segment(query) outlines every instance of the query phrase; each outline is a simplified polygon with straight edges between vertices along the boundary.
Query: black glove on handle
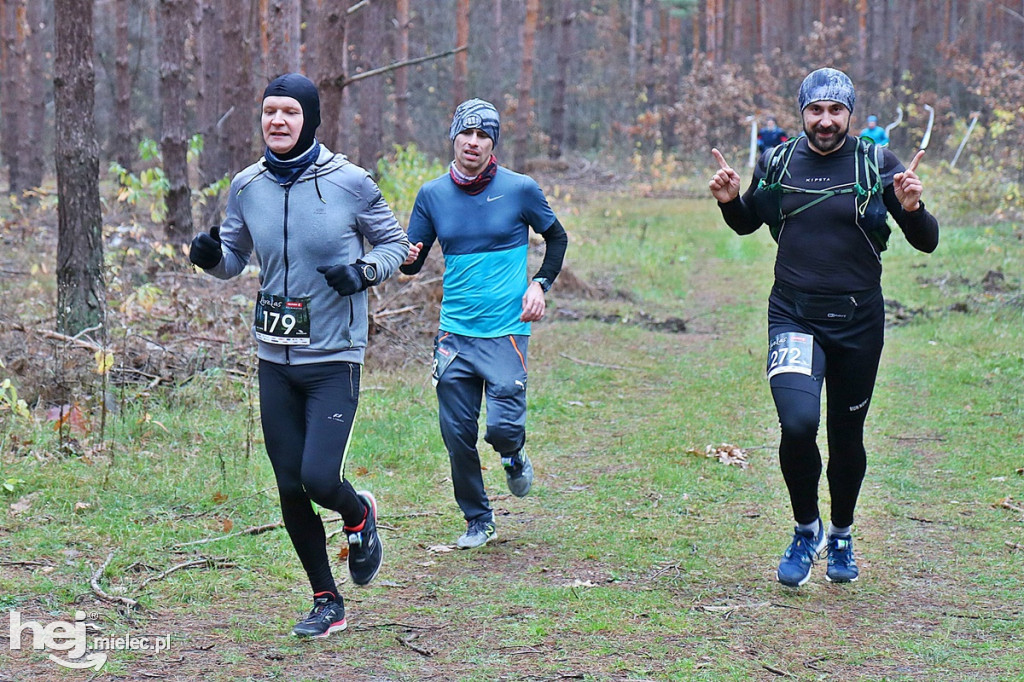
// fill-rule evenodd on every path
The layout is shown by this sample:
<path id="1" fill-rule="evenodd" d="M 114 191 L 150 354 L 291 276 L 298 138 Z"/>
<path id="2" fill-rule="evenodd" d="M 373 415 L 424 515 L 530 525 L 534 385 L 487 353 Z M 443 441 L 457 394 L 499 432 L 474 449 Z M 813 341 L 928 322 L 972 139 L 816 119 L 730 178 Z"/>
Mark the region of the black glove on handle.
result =
<path id="1" fill-rule="evenodd" d="M 189 255 L 189 260 L 200 268 L 207 269 L 215 267 L 222 260 L 222 252 L 218 226 L 212 226 L 209 233 L 201 232 L 192 240 Z"/>
<path id="2" fill-rule="evenodd" d="M 354 264 L 329 266 L 325 265 L 318 266 L 317 271 L 323 274 L 328 284 L 341 296 L 349 296 L 376 284 L 377 278 L 375 266 L 358 261 Z"/>

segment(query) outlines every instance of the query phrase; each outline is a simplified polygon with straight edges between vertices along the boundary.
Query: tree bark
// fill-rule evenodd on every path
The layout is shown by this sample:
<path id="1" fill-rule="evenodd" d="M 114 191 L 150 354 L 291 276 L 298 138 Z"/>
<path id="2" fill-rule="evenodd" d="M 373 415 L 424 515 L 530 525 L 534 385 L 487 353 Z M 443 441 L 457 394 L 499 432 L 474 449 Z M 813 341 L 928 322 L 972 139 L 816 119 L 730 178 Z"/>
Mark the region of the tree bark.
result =
<path id="1" fill-rule="evenodd" d="M 556 46 L 556 72 L 552 97 L 549 157 L 556 160 L 562 156 L 566 130 L 566 106 L 568 77 L 573 41 L 573 23 L 575 16 L 574 0 L 559 0 L 559 30 Z"/>
<path id="2" fill-rule="evenodd" d="M 320 97 L 322 123 L 317 138 L 330 149 L 335 152 L 341 152 L 341 122 L 343 107 L 343 84 L 346 74 L 347 54 L 339 58 L 337 51 L 338 45 L 345 51 L 347 18 L 346 9 L 334 0 L 319 0 L 319 17 L 317 53 L 317 70 L 312 80 L 317 83 Z"/>
<path id="3" fill-rule="evenodd" d="M 272 78 L 285 73 L 299 71 L 301 63 L 300 43 L 301 39 L 300 0 L 267 0 L 265 5 L 264 34 L 264 42 L 266 50 L 267 77 Z"/>
<path id="4" fill-rule="evenodd" d="M 135 156 L 135 147 L 132 132 L 132 82 L 130 64 L 131 49 L 129 27 L 129 10 L 130 0 L 115 0 L 114 14 L 115 58 L 114 93 L 115 107 L 113 132 L 111 136 L 111 153 L 118 164 L 128 170 L 132 170 Z"/>
<path id="5" fill-rule="evenodd" d="M 61 334 L 72 335 L 104 323 L 105 315 L 105 286 L 102 267 L 103 263 L 102 219 L 99 191 L 99 151 L 94 120 L 95 76 L 93 61 L 93 0 L 55 0 L 56 56 L 54 86 L 56 128 L 56 155 L 58 206 L 57 302 L 57 329 Z"/>
<path id="6" fill-rule="evenodd" d="M 255 50 L 246 28 L 251 22 L 247 3 L 223 3 L 224 23 L 222 37 L 224 54 L 233 56 L 225 60 L 223 74 L 223 95 L 222 100 L 225 110 L 218 121 L 223 133 L 223 154 L 230 172 L 237 172 L 250 163 L 255 150 L 254 122 L 258 121 L 261 89 L 255 93 L 252 60 Z"/>
<path id="7" fill-rule="evenodd" d="M 47 92 L 50 80 L 49 59 L 47 45 L 47 25 L 49 21 L 44 4 L 40 2 L 29 2 L 27 8 L 26 21 L 29 33 L 27 41 L 26 58 L 27 79 L 26 90 L 27 100 L 25 112 L 27 120 L 25 142 L 26 146 L 23 170 L 23 179 L 27 188 L 36 188 L 41 186 L 47 169 L 47 155 L 42 151 L 47 127 L 46 114 Z M 34 192 L 31 196 L 31 202 L 37 201 Z"/>
<path id="8" fill-rule="evenodd" d="M 185 114 L 187 107 L 185 88 L 185 42 L 187 38 L 190 19 L 190 0 L 160 0 L 162 29 L 160 43 L 162 60 L 160 65 L 162 130 L 160 144 L 164 172 L 168 186 L 165 200 L 167 211 L 165 225 L 166 237 L 173 242 L 184 243 L 191 239 L 194 231 L 191 213 L 191 190 L 189 186 L 187 159 L 188 139 L 185 127 Z"/>
<path id="9" fill-rule="evenodd" d="M 395 144 L 405 146 L 410 142 L 409 97 L 408 68 L 403 67 L 396 70 L 395 75 Z M 396 51 L 395 58 L 399 63 L 409 59 L 409 36 L 410 14 L 409 0 L 396 0 L 396 21 L 398 33 L 396 43 Z"/>
<path id="10" fill-rule="evenodd" d="M 468 63 L 468 49 L 455 55 L 454 63 L 452 95 L 453 99 L 453 109 L 467 99 Z M 469 0 L 457 0 L 455 12 L 456 34 L 455 42 L 457 47 L 468 45 L 469 37 L 469 14 L 470 4 Z"/>
<path id="11" fill-rule="evenodd" d="M 9 0 L 0 4 L 3 14 L 3 74 L 0 95 L 5 103 L 9 103 L 14 112 L 25 112 L 27 104 L 27 82 L 26 45 L 27 41 L 26 0 Z M 23 191 L 29 188 L 24 177 L 25 141 L 27 137 L 28 117 L 20 113 L 5 116 L 3 131 L 3 144 L 2 149 L 8 172 L 8 194 L 19 198 Z"/>
<path id="12" fill-rule="evenodd" d="M 666 83 L 666 99 L 663 111 L 661 127 L 663 145 L 668 150 L 675 149 L 678 143 L 678 136 L 677 132 L 678 118 L 679 83 L 683 77 L 680 41 L 682 30 L 682 19 L 670 13 L 667 19 L 667 37 L 665 53 L 663 58 L 665 66 L 663 72 Z"/>
<path id="13" fill-rule="evenodd" d="M 374 77 L 360 81 L 358 85 L 359 115 L 360 120 L 359 124 L 358 165 L 372 173 L 376 171 L 376 164 L 382 153 L 383 141 L 384 78 Z M 379 61 L 387 62 L 387 52 L 385 48 L 384 24 L 385 10 L 383 0 L 375 0 L 359 16 L 361 30 L 356 29 L 355 34 L 359 36 L 358 58 L 361 72 L 371 71 Z"/>
<path id="14" fill-rule="evenodd" d="M 228 155 L 224 153 L 224 128 L 222 120 L 228 108 L 223 97 L 224 78 L 222 71 L 229 61 L 225 59 L 223 39 L 223 6 L 219 3 L 206 0 L 200 3 L 198 33 L 199 65 L 197 99 L 196 103 L 198 128 L 203 136 L 203 146 L 198 165 L 200 188 L 214 183 L 231 171 Z M 220 222 L 220 202 L 217 196 L 206 196 L 202 206 L 202 225 L 210 225 Z"/>
<path id="15" fill-rule="evenodd" d="M 530 121 L 533 107 L 532 102 L 532 93 L 534 62 L 534 43 L 539 11 L 539 0 L 526 0 L 526 15 L 522 31 L 522 58 L 520 76 L 518 86 L 518 99 L 515 118 L 516 122 L 516 136 L 513 156 L 515 169 L 524 170 L 529 149 Z"/>

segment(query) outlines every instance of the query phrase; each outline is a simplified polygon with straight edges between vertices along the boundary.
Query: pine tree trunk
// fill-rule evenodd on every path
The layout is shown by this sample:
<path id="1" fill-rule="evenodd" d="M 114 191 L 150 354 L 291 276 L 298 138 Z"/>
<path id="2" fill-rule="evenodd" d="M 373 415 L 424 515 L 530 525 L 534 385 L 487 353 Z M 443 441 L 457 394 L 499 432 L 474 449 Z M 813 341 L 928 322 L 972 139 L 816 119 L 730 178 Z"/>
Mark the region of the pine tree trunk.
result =
<path id="1" fill-rule="evenodd" d="M 453 103 L 453 109 L 467 99 L 468 63 L 468 49 L 456 54 L 454 58 L 453 83 L 452 91 Z M 469 14 L 470 4 L 469 0 L 457 0 L 455 9 L 456 29 L 455 43 L 457 48 L 468 44 L 469 38 Z"/>
<path id="2" fill-rule="evenodd" d="M 346 39 L 347 16 L 343 3 L 338 3 L 333 0 L 320 0 L 316 59 L 317 69 L 313 80 L 317 83 L 320 97 L 322 125 L 317 134 L 319 140 L 334 152 L 341 152 L 341 122 L 343 107 L 343 83 L 346 73 L 347 60 L 338 56 L 339 49 L 344 50 Z"/>
<path id="3" fill-rule="evenodd" d="M 301 21 L 299 0 L 269 0 L 266 5 L 266 14 L 264 25 L 266 52 L 267 76 L 273 78 L 284 73 L 297 72 L 300 68 Z"/>
<path id="4" fill-rule="evenodd" d="M 376 172 L 376 164 L 382 153 L 383 145 L 384 77 L 377 76 L 358 81 L 359 118 L 358 165 L 372 173 Z M 361 71 L 365 72 L 375 68 L 382 62 L 387 63 L 388 57 L 385 47 L 384 24 L 385 13 L 383 3 L 377 0 L 360 13 L 361 30 L 357 29 L 353 34 L 359 36 L 358 57 Z"/>
<path id="5" fill-rule="evenodd" d="M 1 3 L 3 27 L 3 71 L 0 92 L 3 102 L 10 104 L 13 111 L 24 112 L 27 104 L 27 72 L 25 60 L 27 24 L 25 20 L 26 0 L 14 0 Z M 4 116 L 2 150 L 8 173 L 8 193 L 20 201 L 22 192 L 29 188 L 24 177 L 25 141 L 27 137 L 27 117 L 19 114 Z"/>
<path id="6" fill-rule="evenodd" d="M 130 0 L 115 0 L 115 71 L 114 84 L 115 94 L 114 129 L 111 138 L 111 152 L 117 163 L 128 170 L 132 170 L 135 154 L 135 147 L 132 132 L 132 118 L 133 114 L 131 93 L 132 85 L 130 66 L 130 55 L 131 51 L 128 13 Z"/>
<path id="7" fill-rule="evenodd" d="M 535 33 L 537 25 L 539 9 L 539 0 L 527 0 L 526 9 L 526 15 L 522 32 L 522 63 L 518 87 L 518 100 L 516 112 L 516 138 L 513 156 L 515 169 L 524 170 L 526 164 L 529 147 L 530 122 L 532 111 L 532 99 L 531 95 L 533 82 Z"/>
<path id="8" fill-rule="evenodd" d="M 410 140 L 409 99 L 408 68 L 400 68 L 395 73 L 395 144 L 404 146 L 408 144 Z M 409 33 L 410 13 L 409 0 L 396 0 L 396 19 L 398 34 L 396 44 L 396 53 L 395 58 L 398 63 L 409 59 Z"/>
<path id="9" fill-rule="evenodd" d="M 47 158 L 42 149 L 42 145 L 47 127 L 46 105 L 50 78 L 52 71 L 49 61 L 46 26 L 49 21 L 44 4 L 40 2 L 29 2 L 27 10 L 27 22 L 29 29 L 27 49 L 27 103 L 26 107 L 27 127 L 26 142 L 28 152 L 24 161 L 24 179 L 28 188 L 35 188 L 41 186 L 48 166 Z"/>
<path id="10" fill-rule="evenodd" d="M 198 80 L 197 113 L 198 127 L 203 136 L 203 148 L 199 158 L 199 186 L 204 187 L 216 182 L 232 170 L 228 164 L 229 158 L 224 152 L 224 127 L 220 121 L 229 107 L 224 102 L 222 85 L 224 81 L 223 70 L 226 65 L 223 46 L 223 27 L 222 4 L 209 0 L 203 0 L 199 11 L 198 42 L 200 57 Z M 219 197 L 207 196 L 202 207 L 202 224 L 207 226 L 220 222 L 221 209 Z"/>
<path id="11" fill-rule="evenodd" d="M 185 88 L 185 43 L 188 33 L 191 1 L 187 0 L 161 0 L 161 24 L 160 43 L 162 60 L 160 65 L 162 128 L 160 147 L 167 184 L 165 233 L 168 239 L 173 242 L 185 243 L 192 238 L 194 230 L 191 214 L 191 192 L 188 181 L 187 153 L 188 141 L 185 126 L 185 114 L 187 107 Z"/>
<path id="12" fill-rule="evenodd" d="M 102 216 L 99 192 L 99 151 L 94 120 L 95 76 L 93 61 L 93 0 L 55 0 L 56 55 L 54 89 L 58 207 L 57 302 L 57 329 L 63 334 L 74 335 L 103 323 L 105 316 L 105 286 L 103 276 Z"/>
<path id="13" fill-rule="evenodd" d="M 560 11 L 559 28 L 556 50 L 556 70 L 552 100 L 549 157 L 557 160 L 562 155 L 566 131 L 566 93 L 568 81 L 568 74 L 573 42 L 573 21 L 575 17 L 574 0 L 560 0 L 559 13 Z"/>
<path id="14" fill-rule="evenodd" d="M 223 64 L 222 100 L 226 108 L 222 116 L 223 145 L 222 150 L 229 172 L 237 172 L 252 162 L 255 149 L 254 121 L 258 121 L 260 103 L 258 99 L 262 89 L 254 93 L 252 56 L 255 51 L 246 28 L 251 22 L 247 3 L 223 3 L 224 27 L 222 38 L 224 55 L 233 55 Z"/>

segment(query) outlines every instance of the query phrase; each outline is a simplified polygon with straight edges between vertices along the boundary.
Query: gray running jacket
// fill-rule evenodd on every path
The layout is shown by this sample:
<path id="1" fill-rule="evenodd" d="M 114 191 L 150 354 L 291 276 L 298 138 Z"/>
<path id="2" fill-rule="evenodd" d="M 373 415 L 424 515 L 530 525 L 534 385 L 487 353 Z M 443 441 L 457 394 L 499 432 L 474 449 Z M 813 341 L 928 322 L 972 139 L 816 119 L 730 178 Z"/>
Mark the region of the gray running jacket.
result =
<path id="1" fill-rule="evenodd" d="M 260 294 L 306 300 L 309 318 L 308 345 L 283 345 L 257 339 L 259 359 L 293 365 L 338 361 L 362 363 L 367 341 L 367 290 L 344 298 L 329 286 L 317 267 L 353 263 L 358 259 L 378 267 L 378 283 L 391 276 L 409 253 L 409 239 L 368 172 L 321 145 L 317 160 L 290 186 L 280 185 L 261 160 L 236 175 L 231 182 L 224 223 L 220 228 L 223 258 L 219 264 L 205 272 L 223 280 L 236 276 L 245 269 L 254 251 L 259 264 Z"/>

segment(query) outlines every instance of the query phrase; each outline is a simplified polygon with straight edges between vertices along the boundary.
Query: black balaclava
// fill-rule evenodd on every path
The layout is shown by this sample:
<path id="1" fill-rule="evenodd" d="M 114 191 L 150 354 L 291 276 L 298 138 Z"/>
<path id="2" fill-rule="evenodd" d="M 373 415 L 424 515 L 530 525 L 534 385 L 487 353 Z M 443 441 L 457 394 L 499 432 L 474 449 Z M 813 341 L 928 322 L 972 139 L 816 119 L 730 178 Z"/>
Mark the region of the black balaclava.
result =
<path id="1" fill-rule="evenodd" d="M 266 88 L 263 95 L 263 99 L 272 96 L 290 97 L 298 101 L 302 109 L 304 121 L 298 140 L 292 149 L 285 153 L 276 156 L 282 160 L 289 160 L 299 156 L 310 149 L 315 139 L 315 132 L 321 122 L 320 113 L 320 102 L 317 88 L 311 80 L 299 73 L 287 73 L 273 80 Z"/>

